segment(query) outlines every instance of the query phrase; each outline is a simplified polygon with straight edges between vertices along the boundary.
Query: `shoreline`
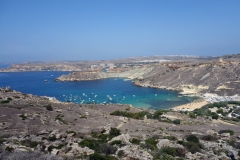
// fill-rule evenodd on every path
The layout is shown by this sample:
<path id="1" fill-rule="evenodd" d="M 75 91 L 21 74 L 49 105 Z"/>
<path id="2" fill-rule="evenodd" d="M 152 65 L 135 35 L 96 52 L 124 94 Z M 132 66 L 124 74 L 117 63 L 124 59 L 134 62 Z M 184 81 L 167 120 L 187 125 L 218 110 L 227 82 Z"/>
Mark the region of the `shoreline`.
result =
<path id="1" fill-rule="evenodd" d="M 153 85 L 146 83 L 145 84 L 141 83 L 137 83 L 135 82 L 133 77 L 125 76 L 120 76 L 118 77 L 107 77 L 99 78 L 98 80 L 103 79 L 114 78 L 120 78 L 130 80 L 132 85 L 133 85 L 146 88 L 152 88 L 165 90 L 174 91 L 178 92 L 178 94 L 183 96 L 196 97 L 200 99 L 198 99 L 193 101 L 182 105 L 178 105 L 174 107 L 169 108 L 169 109 L 180 110 L 193 110 L 197 108 L 200 108 L 205 105 L 209 103 L 219 102 L 224 101 L 240 101 L 240 96 L 237 95 L 233 96 L 220 96 L 216 94 L 212 93 L 201 93 L 199 92 L 205 89 L 204 86 L 196 87 L 192 86 L 191 88 L 186 87 L 186 85 L 179 87 L 181 88 L 163 86 Z M 47 97 L 52 99 L 48 99 L 54 101 L 57 100 L 56 103 L 66 103 L 62 101 L 56 99 L 54 100 L 53 97 L 49 97 Z M 140 107 L 135 106 L 138 108 L 143 108 L 139 106 Z M 59 71 L 51 71 L 54 72 L 59 72 Z M 98 79 L 89 79 L 92 80 L 96 80 Z M 50 72 L 48 71 L 43 71 L 46 72 Z M 61 71 L 60 72 L 64 72 L 65 71 Z"/>
<path id="2" fill-rule="evenodd" d="M 209 102 L 204 99 L 200 99 L 200 100 L 195 101 L 185 104 L 173 107 L 174 108 L 170 108 L 176 111 L 193 111 L 195 109 L 201 108 L 203 106 L 207 104 L 209 104 Z"/>

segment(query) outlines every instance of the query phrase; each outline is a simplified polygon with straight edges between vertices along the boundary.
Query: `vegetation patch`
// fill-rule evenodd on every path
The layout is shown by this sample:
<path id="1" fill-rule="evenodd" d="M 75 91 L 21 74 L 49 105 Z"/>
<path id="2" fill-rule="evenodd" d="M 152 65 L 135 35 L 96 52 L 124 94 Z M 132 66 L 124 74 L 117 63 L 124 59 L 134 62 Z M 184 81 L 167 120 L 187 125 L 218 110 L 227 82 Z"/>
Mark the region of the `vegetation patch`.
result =
<path id="1" fill-rule="evenodd" d="M 39 142 L 28 140 L 24 140 L 19 143 L 22 145 L 28 147 L 33 148 L 37 147 L 38 144 L 42 144 L 44 142 Z"/>
<path id="2" fill-rule="evenodd" d="M 45 106 L 44 106 L 47 110 L 52 111 L 53 111 L 53 107 L 49 104 Z"/>
<path id="3" fill-rule="evenodd" d="M 129 141 L 133 144 L 139 145 L 141 141 L 142 140 L 140 140 L 136 138 L 133 138 Z"/>
<path id="4" fill-rule="evenodd" d="M 154 147 L 155 149 L 158 142 L 157 140 L 153 138 L 148 138 L 150 139 L 145 140 L 145 143 L 150 145 Z"/>
<path id="5" fill-rule="evenodd" d="M 100 154 L 107 154 L 105 155 L 113 154 L 117 151 L 117 147 L 111 145 L 107 143 L 103 142 L 100 140 L 87 139 L 83 139 L 83 141 L 79 143 L 79 145 L 85 147 L 85 146 L 91 149 Z"/>
<path id="6" fill-rule="evenodd" d="M 176 119 L 172 122 L 175 124 L 179 125 L 181 122 L 181 120 L 180 119 Z"/>
<path id="7" fill-rule="evenodd" d="M 204 106 L 204 107 L 197 109 L 193 110 L 193 113 L 199 116 L 208 116 L 213 118 L 211 119 L 218 119 L 219 117 L 217 113 L 213 112 L 210 111 L 207 106 Z"/>
<path id="8" fill-rule="evenodd" d="M 118 157 L 120 158 L 124 157 L 125 154 L 123 150 L 119 150 L 117 154 Z"/>
<path id="9" fill-rule="evenodd" d="M 10 102 L 10 100 L 4 100 L 0 101 L 1 104 L 6 104 Z"/>
<path id="10" fill-rule="evenodd" d="M 107 155 L 103 155 L 96 153 L 93 154 L 89 156 L 89 160 L 119 160 L 115 157 Z"/>
<path id="11" fill-rule="evenodd" d="M 230 133 L 230 135 L 234 135 L 235 132 L 232 130 L 221 130 L 217 133 L 221 134 L 224 133 Z"/>
<path id="12" fill-rule="evenodd" d="M 167 136 L 163 138 L 170 140 L 175 141 L 178 139 L 174 136 Z"/>
<path id="13" fill-rule="evenodd" d="M 65 116 L 64 115 L 58 114 L 55 118 L 55 120 L 57 120 L 63 123 L 64 124 L 68 125 L 68 123 L 63 119 L 61 118 Z"/>
<path id="14" fill-rule="evenodd" d="M 143 111 L 135 113 L 128 112 L 126 111 L 121 111 L 117 110 L 111 113 L 110 114 L 110 115 L 121 116 L 129 118 L 138 119 L 144 119 L 144 116 L 150 114 L 149 112 Z"/>
<path id="15" fill-rule="evenodd" d="M 210 135 L 206 135 L 204 136 L 200 139 L 207 141 L 216 141 L 218 138 L 215 136 Z"/>
<path id="16" fill-rule="evenodd" d="M 199 142 L 199 138 L 197 136 L 193 135 L 190 135 L 186 136 L 186 138 L 187 142 L 183 141 L 179 141 L 179 144 L 181 144 L 187 148 L 189 152 L 193 153 L 200 152 L 201 152 L 201 149 L 203 149 L 203 145 Z"/>
<path id="17" fill-rule="evenodd" d="M 23 114 L 22 114 L 18 116 L 21 118 L 23 119 L 21 120 L 24 120 L 28 118 Z"/>

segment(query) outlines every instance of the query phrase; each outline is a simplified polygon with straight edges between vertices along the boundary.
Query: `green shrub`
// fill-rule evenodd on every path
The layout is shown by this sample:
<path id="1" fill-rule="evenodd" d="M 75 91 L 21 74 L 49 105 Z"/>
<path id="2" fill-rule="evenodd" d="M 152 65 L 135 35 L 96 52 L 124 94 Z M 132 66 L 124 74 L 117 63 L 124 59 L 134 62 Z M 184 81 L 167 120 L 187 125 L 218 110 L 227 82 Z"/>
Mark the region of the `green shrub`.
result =
<path id="1" fill-rule="evenodd" d="M 235 132 L 232 130 L 221 130 L 217 133 L 221 134 L 224 133 L 230 133 L 230 135 L 234 135 Z"/>
<path id="2" fill-rule="evenodd" d="M 216 113 L 214 112 L 211 112 L 211 115 L 212 119 L 218 119 L 219 117 L 220 116 Z"/>
<path id="3" fill-rule="evenodd" d="M 164 138 L 174 141 L 176 141 L 178 139 L 174 136 L 168 136 L 164 137 Z"/>
<path id="4" fill-rule="evenodd" d="M 201 152 L 201 148 L 203 148 L 202 144 L 198 143 L 190 142 L 184 142 L 183 144 L 188 150 L 188 151 L 192 153 Z"/>
<path id="5" fill-rule="evenodd" d="M 149 150 L 150 148 L 150 150 L 154 150 L 155 148 L 156 147 L 150 144 L 146 143 L 145 144 L 141 143 L 140 146 L 141 148 Z"/>
<path id="6" fill-rule="evenodd" d="M 177 153 L 175 148 L 171 147 L 163 147 L 161 150 L 162 153 L 170 155 L 174 157 L 175 157 Z"/>
<path id="7" fill-rule="evenodd" d="M 111 145 L 107 143 L 103 143 L 98 146 L 100 146 L 99 151 L 99 153 L 105 154 L 106 155 L 115 154 L 116 150 L 117 152 L 117 147 Z"/>
<path id="8" fill-rule="evenodd" d="M 53 111 L 53 107 L 49 104 L 50 105 L 46 105 L 45 108 L 50 111 Z"/>
<path id="9" fill-rule="evenodd" d="M 216 111 L 216 112 L 220 114 L 223 114 L 224 113 L 222 108 L 221 108 Z"/>
<path id="10" fill-rule="evenodd" d="M 153 119 L 157 119 L 161 117 L 160 116 L 169 111 L 163 110 L 158 110 L 156 111 L 155 111 L 153 115 Z"/>
<path id="11" fill-rule="evenodd" d="M 7 100 L 10 101 L 13 99 L 9 97 L 8 96 Z"/>
<path id="12" fill-rule="evenodd" d="M 112 138 L 120 135 L 121 134 L 119 129 L 115 128 L 111 128 L 110 133 L 109 131 L 109 136 Z"/>
<path id="13" fill-rule="evenodd" d="M 42 144 L 43 143 L 29 140 L 23 140 L 22 142 L 21 140 L 21 145 L 28 147 L 33 148 L 37 147 L 38 144 Z"/>
<path id="14" fill-rule="evenodd" d="M 120 140 L 115 140 L 111 142 L 111 145 L 121 145 L 122 143 L 122 141 Z"/>
<path id="15" fill-rule="evenodd" d="M 156 144 L 159 142 L 153 138 L 148 138 L 150 139 L 145 140 L 145 143 L 153 146 L 154 147 L 156 147 Z"/>
<path id="16" fill-rule="evenodd" d="M 89 156 L 89 160 L 119 160 L 115 157 L 106 155 L 102 155 L 97 153 L 93 153 L 95 154 L 92 154 Z"/>
<path id="17" fill-rule="evenodd" d="M 139 145 L 141 141 L 142 140 L 140 140 L 136 138 L 133 138 L 129 141 L 133 144 Z"/>
<path id="18" fill-rule="evenodd" d="M 4 149 L 9 152 L 13 152 L 14 150 L 14 148 L 8 146 Z"/>
<path id="19" fill-rule="evenodd" d="M 201 108 L 193 110 L 193 114 L 194 113 L 199 116 L 211 116 L 211 112 L 208 108 L 204 107 Z"/>
<path id="20" fill-rule="evenodd" d="M 176 150 L 176 155 L 180 157 L 185 157 L 186 151 L 186 149 L 184 148 L 175 148 Z"/>
<path id="21" fill-rule="evenodd" d="M 217 137 L 215 136 L 210 135 L 206 135 L 204 136 L 200 139 L 207 141 L 216 141 L 217 139 Z"/>
<path id="22" fill-rule="evenodd" d="M 175 124 L 179 125 L 181 122 L 181 120 L 180 119 L 176 119 L 172 122 Z"/>
<path id="23" fill-rule="evenodd" d="M 124 151 L 123 150 L 119 150 L 117 154 L 118 157 L 121 158 L 125 155 Z"/>
<path id="24" fill-rule="evenodd" d="M 159 160 L 175 160 L 174 157 L 173 157 L 170 155 L 164 154 L 164 156 L 163 154 Z"/>
<path id="25" fill-rule="evenodd" d="M 25 120 L 27 117 L 25 115 L 22 114 L 18 116 L 22 118 L 22 120 Z"/>
<path id="26" fill-rule="evenodd" d="M 0 102 L 1 104 L 5 104 L 10 102 L 10 100 L 4 100 Z"/>
<path id="27" fill-rule="evenodd" d="M 85 146 L 93 150 L 98 153 L 110 154 L 114 154 L 117 150 L 117 147 L 111 145 L 107 143 L 102 142 L 98 140 L 83 139 L 83 141 L 79 143 L 79 145 L 84 147 Z"/>
<path id="28" fill-rule="evenodd" d="M 199 138 L 197 136 L 193 135 L 188 135 L 187 137 L 186 135 L 186 140 L 189 142 L 199 143 Z"/>
<path id="29" fill-rule="evenodd" d="M 3 144 L 4 141 L 5 143 L 5 139 L 2 137 L 0 137 L 0 147 L 2 143 Z"/>
<path id="30" fill-rule="evenodd" d="M 144 119 L 144 116 L 149 114 L 151 114 L 145 111 L 135 113 L 123 111 L 116 110 L 118 111 L 115 111 L 111 113 L 110 114 L 110 115 L 121 116 L 129 118 L 138 119 Z"/>
<path id="31" fill-rule="evenodd" d="M 192 118 L 197 118 L 197 117 L 193 112 L 189 112 L 189 117 Z"/>
<path id="32" fill-rule="evenodd" d="M 68 123 L 63 119 L 61 118 L 65 116 L 64 115 L 58 114 L 55 118 L 55 120 L 57 120 L 61 122 L 66 125 L 68 125 Z"/>

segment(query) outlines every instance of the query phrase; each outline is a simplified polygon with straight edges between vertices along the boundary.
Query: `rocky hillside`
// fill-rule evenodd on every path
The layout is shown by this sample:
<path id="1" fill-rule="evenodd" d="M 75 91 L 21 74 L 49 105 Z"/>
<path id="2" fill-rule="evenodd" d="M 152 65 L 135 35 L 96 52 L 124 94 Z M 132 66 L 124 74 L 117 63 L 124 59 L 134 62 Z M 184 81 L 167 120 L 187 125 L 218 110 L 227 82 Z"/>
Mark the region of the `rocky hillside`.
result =
<path id="1" fill-rule="evenodd" d="M 133 79 L 138 78 L 143 78 L 143 76 L 151 72 L 154 68 L 150 66 L 143 66 L 143 67 L 131 69 L 126 71 L 120 72 L 83 72 L 74 72 L 68 75 L 63 75 L 55 79 L 55 81 L 81 81 L 94 80 L 108 78 L 119 78 L 117 77 Z"/>
<path id="2" fill-rule="evenodd" d="M 70 103 L 63 103 L 56 101 L 50 101 L 45 97 L 39 97 L 18 92 L 12 91 L 8 89 L 1 89 L 0 96 L 0 159 L 27 159 L 95 159 L 111 160 L 118 159 L 122 160 L 135 159 L 148 160 L 179 159 L 238 159 L 240 154 L 240 120 L 238 103 L 213 104 L 192 112 L 168 110 L 156 111 L 140 109 L 126 105 L 99 105 L 93 104 L 81 105 Z M 234 113 L 236 118 L 224 118 L 233 113 Z"/>
<path id="3" fill-rule="evenodd" d="M 194 94 L 197 93 L 215 93 L 219 95 L 229 95 L 227 96 L 238 94 L 240 93 L 240 61 L 218 61 L 216 62 L 211 62 L 197 63 L 193 64 L 185 63 L 180 65 L 175 63 L 165 64 L 160 65 L 155 68 L 155 74 L 150 75 L 146 76 L 142 79 L 136 80 L 133 83 L 137 85 L 171 89 L 183 90 L 184 93 Z"/>

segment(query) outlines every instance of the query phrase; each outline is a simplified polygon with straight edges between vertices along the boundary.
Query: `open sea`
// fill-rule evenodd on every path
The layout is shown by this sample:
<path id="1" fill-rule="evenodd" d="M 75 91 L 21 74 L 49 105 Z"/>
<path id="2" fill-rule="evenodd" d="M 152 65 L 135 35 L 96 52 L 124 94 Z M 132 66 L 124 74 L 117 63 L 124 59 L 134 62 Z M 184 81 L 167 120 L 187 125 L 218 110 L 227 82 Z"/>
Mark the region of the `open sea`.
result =
<path id="1" fill-rule="evenodd" d="M 120 78 L 114 78 L 98 80 L 91 81 L 73 82 L 54 82 L 54 79 L 64 74 L 67 74 L 71 72 L 15 72 L 13 73 L 0 73 L 0 87 L 4 87 L 9 86 L 13 89 L 24 93 L 42 96 L 54 97 L 59 100 L 65 102 L 69 101 L 80 104 L 82 103 L 85 104 L 90 102 L 99 104 L 102 103 L 110 104 L 111 103 L 130 104 L 136 107 L 155 109 L 164 109 L 171 108 L 175 106 L 187 103 L 193 101 L 197 97 L 192 97 L 182 96 L 177 93 L 179 92 L 158 89 L 139 87 L 131 84 L 131 80 Z"/>

